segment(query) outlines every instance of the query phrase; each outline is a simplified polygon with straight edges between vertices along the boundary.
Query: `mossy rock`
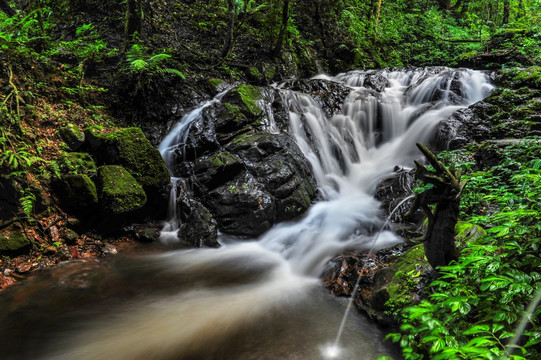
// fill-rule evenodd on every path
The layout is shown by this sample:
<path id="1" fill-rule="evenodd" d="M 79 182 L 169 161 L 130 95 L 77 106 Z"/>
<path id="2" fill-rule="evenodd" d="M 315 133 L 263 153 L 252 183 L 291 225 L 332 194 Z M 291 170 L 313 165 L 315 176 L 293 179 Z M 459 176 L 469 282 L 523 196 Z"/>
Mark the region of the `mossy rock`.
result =
<path id="1" fill-rule="evenodd" d="M 20 253 L 25 251 L 31 248 L 32 242 L 27 238 L 19 231 L 15 231 L 5 234 L 0 234 L 0 253 L 5 254 Z"/>
<path id="2" fill-rule="evenodd" d="M 140 128 L 136 127 L 126 128 L 105 134 L 97 127 L 87 129 L 88 138 L 94 154 L 100 163 L 110 165 L 120 165 L 130 172 L 131 174 L 146 191 L 155 191 L 160 189 L 167 185 L 170 181 L 169 173 L 164 161 L 157 149 L 153 147 Z"/>
<path id="3" fill-rule="evenodd" d="M 253 66 L 254 67 L 251 67 L 247 70 L 246 75 L 248 79 L 251 83 L 260 84 L 264 81 L 264 77 L 257 67 Z"/>
<path id="4" fill-rule="evenodd" d="M 69 153 L 64 153 L 57 157 L 56 161 L 60 167 L 60 171 L 64 174 L 74 173 L 87 175 L 91 177 L 96 175 L 97 169 L 96 163 L 90 154 L 82 152 L 71 152 Z"/>
<path id="5" fill-rule="evenodd" d="M 374 278 L 375 286 L 369 301 L 372 308 L 377 311 L 395 311 L 407 306 L 419 303 L 422 295 L 422 281 L 427 278 L 431 268 L 425 256 L 423 244 L 417 244 L 397 259 L 396 263 L 378 272 Z"/>
<path id="6" fill-rule="evenodd" d="M 230 153 L 222 150 L 221 152 L 215 153 L 209 156 L 198 159 L 195 165 L 195 176 L 201 192 L 213 189 L 221 185 L 234 178 L 242 169 L 242 165 L 236 157 Z"/>
<path id="7" fill-rule="evenodd" d="M 62 201 L 64 207 L 70 210 L 77 211 L 87 211 L 94 210 L 98 204 L 98 198 L 96 185 L 94 183 L 86 174 L 70 174 L 62 177 L 62 186 L 59 195 Z"/>
<path id="8" fill-rule="evenodd" d="M 142 208 L 146 203 L 147 199 L 146 194 L 142 187 L 130 173 L 124 167 L 117 165 L 105 165 L 98 168 L 98 181 L 97 179 L 99 198 L 99 203 L 100 207 L 106 214 L 119 215 L 126 215 L 134 212 Z"/>
<path id="9" fill-rule="evenodd" d="M 463 246 L 470 242 L 474 242 L 478 240 L 487 236 L 487 232 L 483 228 L 478 225 L 471 223 L 459 221 L 455 227 L 455 240 L 458 242 L 459 246 Z"/>
<path id="10" fill-rule="evenodd" d="M 256 101 L 261 99 L 262 97 L 259 91 L 258 87 L 250 85 L 242 85 L 232 89 L 224 95 L 223 102 L 226 103 L 230 103 L 234 105 L 239 107 L 240 111 L 246 116 L 252 119 L 258 117 L 262 114 L 262 110 L 257 106 Z"/>
<path id="11" fill-rule="evenodd" d="M 75 124 L 71 124 L 71 123 L 66 126 L 59 129 L 59 132 L 62 138 L 65 142 L 71 149 L 75 151 L 81 148 L 85 141 L 85 135 Z"/>

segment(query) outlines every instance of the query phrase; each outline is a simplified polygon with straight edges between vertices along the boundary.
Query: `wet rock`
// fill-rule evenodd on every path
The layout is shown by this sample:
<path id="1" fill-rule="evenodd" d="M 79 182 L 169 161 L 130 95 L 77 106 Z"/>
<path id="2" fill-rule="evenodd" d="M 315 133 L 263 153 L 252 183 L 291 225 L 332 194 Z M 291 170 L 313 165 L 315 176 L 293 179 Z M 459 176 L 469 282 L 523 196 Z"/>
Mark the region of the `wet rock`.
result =
<path id="1" fill-rule="evenodd" d="M 284 88 L 305 93 L 311 95 L 314 99 L 322 108 L 325 111 L 326 115 L 330 117 L 340 112 L 344 100 L 351 91 L 351 88 L 345 85 L 327 80 L 319 79 L 300 79 L 298 80 L 294 80 L 288 81 L 284 84 Z"/>
<path id="2" fill-rule="evenodd" d="M 186 197 L 185 196 L 180 206 L 181 216 L 181 222 L 178 233 L 178 236 L 185 245 L 192 247 L 219 247 L 218 238 L 218 228 L 217 223 L 210 211 L 199 202 L 193 199 Z"/>
<path id="3" fill-rule="evenodd" d="M 225 94 L 222 100 L 223 103 L 228 103 L 239 108 L 242 113 L 249 118 L 259 117 L 262 113 L 262 111 L 257 104 L 256 101 L 261 99 L 261 95 L 258 87 L 249 85 L 242 85 L 232 89 Z"/>
<path id="4" fill-rule="evenodd" d="M 135 229 L 134 234 L 135 232 L 135 238 L 138 240 L 145 242 L 153 242 L 158 241 L 158 240 L 160 236 L 160 230 L 158 227 L 146 226 L 142 226 L 142 227 Z"/>
<path id="5" fill-rule="evenodd" d="M 208 190 L 213 189 L 222 184 L 234 178 L 239 173 L 242 168 L 242 163 L 231 153 L 223 151 L 197 159 L 195 163 L 194 174 L 196 181 L 196 185 L 200 193 L 206 193 Z"/>
<path id="6" fill-rule="evenodd" d="M 390 84 L 388 80 L 380 74 L 375 73 L 377 74 L 373 74 L 367 75 L 364 81 L 364 86 L 375 90 L 378 92 L 382 92 L 385 88 L 390 86 Z"/>
<path id="7" fill-rule="evenodd" d="M 391 221 L 396 222 L 404 221 L 403 215 L 408 211 L 413 201 L 413 197 L 409 200 L 404 201 L 404 199 L 413 195 L 413 189 L 416 183 L 415 176 L 415 170 L 406 170 L 397 167 L 393 174 L 383 179 L 378 183 L 376 191 L 375 198 L 381 202 L 381 208 L 385 210 L 386 213 L 391 215 Z M 396 207 L 400 204 L 400 207 Z"/>
<path id="8" fill-rule="evenodd" d="M 85 141 L 85 135 L 75 124 L 71 124 L 71 123 L 66 126 L 59 129 L 59 132 L 62 138 L 70 148 L 71 150 L 76 151 L 81 148 Z"/>
<path id="9" fill-rule="evenodd" d="M 220 229 L 229 234 L 250 237 L 256 236 L 268 230 L 274 222 L 275 216 L 275 204 L 271 195 L 263 189 L 263 185 L 256 180 L 250 173 L 246 173 L 235 180 L 213 190 L 205 197 L 204 202 L 213 213 Z"/>
<path id="10" fill-rule="evenodd" d="M 431 268 L 426 260 L 422 243 L 409 248 L 406 253 L 399 257 L 394 264 L 379 271 L 374 275 L 373 282 L 373 287 L 370 292 L 359 292 L 358 301 L 359 307 L 367 311 L 370 316 L 383 322 L 388 321 L 388 316 L 385 312 L 398 310 L 404 307 L 418 304 L 422 299 L 424 295 L 424 288 L 431 279 Z"/>
<path id="11" fill-rule="evenodd" d="M 100 207 L 105 214 L 118 215 L 127 215 L 140 209 L 145 205 L 147 198 L 143 188 L 129 172 L 121 166 L 117 165 L 105 165 L 98 168 L 98 177 L 97 181 Z"/>

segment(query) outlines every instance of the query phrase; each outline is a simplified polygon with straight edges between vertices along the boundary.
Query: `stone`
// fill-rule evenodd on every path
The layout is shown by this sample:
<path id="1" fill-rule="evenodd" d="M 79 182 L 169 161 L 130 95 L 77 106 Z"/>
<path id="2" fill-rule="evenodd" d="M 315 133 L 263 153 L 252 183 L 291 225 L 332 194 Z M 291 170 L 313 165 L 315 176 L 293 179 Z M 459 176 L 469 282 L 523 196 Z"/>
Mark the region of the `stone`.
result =
<path id="1" fill-rule="evenodd" d="M 275 203 L 269 193 L 261 188 L 264 187 L 249 173 L 244 173 L 244 175 L 237 178 L 232 182 L 230 182 L 211 191 L 205 198 L 204 202 L 212 212 L 216 220 L 221 231 L 229 234 L 248 237 L 254 237 L 270 229 L 275 219 Z"/>
<path id="2" fill-rule="evenodd" d="M 474 242 L 479 239 L 486 237 L 487 233 L 485 229 L 478 225 L 471 223 L 460 221 L 455 225 L 455 239 L 457 243 L 459 248 L 464 247 L 467 243 Z"/>
<path id="3" fill-rule="evenodd" d="M 99 201 L 99 205 L 105 214 L 118 215 L 127 215 L 140 209 L 146 204 L 147 198 L 144 189 L 129 172 L 121 166 L 117 165 L 103 165 L 98 168 L 98 177 L 97 182 Z"/>
<path id="4" fill-rule="evenodd" d="M 156 192 L 164 188 L 170 181 L 169 173 L 164 161 L 159 152 L 150 142 L 145 136 L 141 129 L 137 127 L 126 128 L 106 134 L 101 129 L 94 127 L 86 129 L 87 136 L 94 155 L 100 164 L 113 165 L 119 165 L 125 168 L 137 181 L 146 191 Z"/>
<path id="5" fill-rule="evenodd" d="M 81 148 L 85 141 L 85 134 L 74 124 L 71 123 L 61 128 L 60 127 L 59 132 L 62 138 L 71 149 L 75 151 Z"/>
<path id="6" fill-rule="evenodd" d="M 32 246 L 32 242 L 25 236 L 19 231 L 11 231 L 11 232 L 0 234 L 0 254 L 8 254 L 21 253 L 29 250 Z"/>
<path id="7" fill-rule="evenodd" d="M 185 245 L 192 247 L 219 247 L 218 238 L 218 228 L 217 223 L 210 211 L 200 203 L 197 201 L 184 196 L 184 198 L 180 205 L 181 219 L 180 227 L 178 232 L 178 236 Z"/>
<path id="8" fill-rule="evenodd" d="M 145 242 L 153 242 L 158 240 L 160 236 L 160 231 L 158 228 L 149 226 L 145 226 L 135 230 L 135 238 L 138 240 Z"/>
<path id="9" fill-rule="evenodd" d="M 238 107 L 242 113 L 246 116 L 250 118 L 258 117 L 262 114 L 262 110 L 257 106 L 256 101 L 262 98 L 260 93 L 258 87 L 250 85 L 242 85 L 232 89 L 225 94 L 222 100 L 222 102 L 231 104 Z"/>
<path id="10" fill-rule="evenodd" d="M 83 152 L 71 152 L 67 153 L 63 153 L 57 157 L 56 161 L 59 166 L 60 170 L 63 174 L 77 173 L 78 174 L 84 174 L 92 177 L 96 175 L 97 169 L 96 163 L 90 154 Z"/>
<path id="11" fill-rule="evenodd" d="M 71 211 L 78 212 L 86 212 L 95 210 L 98 204 L 98 197 L 96 185 L 94 183 L 86 174 L 70 174 L 62 177 L 59 191 L 57 192 L 61 200 L 62 206 Z"/>

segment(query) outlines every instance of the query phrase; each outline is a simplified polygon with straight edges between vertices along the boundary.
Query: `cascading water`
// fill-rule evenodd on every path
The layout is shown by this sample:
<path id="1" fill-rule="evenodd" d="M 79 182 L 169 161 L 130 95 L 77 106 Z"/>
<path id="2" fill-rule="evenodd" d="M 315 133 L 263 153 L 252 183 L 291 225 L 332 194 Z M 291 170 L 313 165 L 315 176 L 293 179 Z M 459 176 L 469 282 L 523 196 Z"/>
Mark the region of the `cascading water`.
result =
<path id="1" fill-rule="evenodd" d="M 395 244 L 401 240 L 390 231 L 379 232 L 383 224 L 378 202 L 373 197 L 378 181 L 397 165 L 410 166 L 417 153 L 415 142 L 427 142 L 435 126 L 453 112 L 486 96 L 491 88 L 483 74 L 476 71 L 428 68 L 403 71 L 353 72 L 326 79 L 351 86 L 351 91 L 338 114 L 329 118 L 314 99 L 308 95 L 288 90 L 280 90 L 282 102 L 289 109 L 290 133 L 311 165 L 323 200 L 314 204 L 305 215 L 296 221 L 276 225 L 259 239 L 251 241 L 236 241 L 224 238 L 220 249 L 176 250 L 110 264 L 116 276 L 95 286 L 124 300 L 121 306 L 111 300 L 105 303 L 113 309 L 100 308 L 88 314 L 92 321 L 73 334 L 72 328 L 59 334 L 64 341 L 45 339 L 46 351 L 19 353 L 17 359 L 178 359 L 314 359 L 338 356 L 343 359 L 376 359 L 380 355 L 396 356 L 392 350 L 380 344 L 382 336 L 375 327 L 357 315 L 343 321 L 344 307 L 322 290 L 318 278 L 330 258 L 345 249 L 374 250 Z M 185 116 L 171 131 L 159 148 L 169 167 L 175 156 L 180 156 L 192 125 L 212 103 L 220 101 L 219 96 Z M 172 193 L 170 218 L 161 233 L 164 241 L 175 241 L 178 222 L 174 211 L 176 194 Z M 266 111 L 269 132 L 277 132 L 270 105 L 260 104 Z M 59 276 L 61 284 L 71 284 L 73 274 Z M 83 279 L 89 283 L 94 270 L 83 269 Z M 340 340 L 339 356 L 337 346 L 325 346 L 336 339 Z M 54 293 L 57 303 L 67 304 L 61 295 Z M 28 349 L 23 341 L 19 347 L 12 342 L 7 347 Z M 119 286 L 120 279 L 130 279 L 129 283 Z M 0 321 L 5 325 L 11 318 L 5 316 Z M 55 325 L 65 311 L 56 314 Z M 62 285 L 48 291 L 61 291 Z M 342 330 L 338 339 L 336 335 L 338 327 Z M 98 292 L 86 291 L 87 296 Z"/>

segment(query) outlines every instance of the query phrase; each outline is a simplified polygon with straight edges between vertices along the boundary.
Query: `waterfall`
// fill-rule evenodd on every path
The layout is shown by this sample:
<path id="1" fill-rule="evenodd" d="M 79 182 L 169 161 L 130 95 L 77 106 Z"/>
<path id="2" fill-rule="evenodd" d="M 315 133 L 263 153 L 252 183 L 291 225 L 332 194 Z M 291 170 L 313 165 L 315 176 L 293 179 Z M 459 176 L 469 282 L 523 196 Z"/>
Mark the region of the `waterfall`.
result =
<path id="1" fill-rule="evenodd" d="M 336 357 L 326 346 L 336 338 L 336 330 L 340 327 L 340 359 L 376 359 L 382 355 L 394 357 L 393 350 L 381 344 L 382 333 L 358 315 L 352 314 L 342 322 L 344 307 L 322 290 L 318 278 L 330 258 L 343 250 L 352 249 L 372 251 L 390 246 L 402 240 L 391 231 L 379 232 L 385 221 L 373 196 L 378 182 L 397 166 L 410 167 L 418 156 L 415 142 L 427 143 L 435 126 L 454 112 L 486 96 L 492 87 L 483 73 L 465 69 L 427 68 L 405 70 L 355 71 L 333 77 L 318 76 L 347 86 L 351 89 L 338 113 L 329 117 L 314 98 L 306 94 L 278 87 L 282 102 L 289 112 L 289 132 L 312 167 L 321 197 L 300 219 L 276 225 L 258 239 L 237 240 L 221 236 L 222 247 L 169 251 L 126 261 L 128 266 L 109 265 L 115 269 L 116 278 L 105 288 L 130 299 L 115 307 L 106 306 L 90 313 L 90 320 L 83 330 L 73 332 L 71 327 L 52 342 L 45 337 L 46 352 L 38 346 L 24 346 L 31 355 L 25 358 L 54 360 L 107 358 L 112 360 L 143 359 L 170 360 L 177 359 L 321 359 L 322 355 Z M 158 147 L 170 170 L 175 156 L 181 156 L 193 124 L 202 117 L 205 109 L 220 100 L 221 95 L 185 115 Z M 174 178 L 168 219 L 162 232 L 162 241 L 177 241 L 176 191 L 182 188 L 182 180 Z M 263 100 L 258 104 L 264 111 L 266 131 L 273 133 L 278 131 L 270 105 Z M 57 294 L 62 310 L 53 314 L 55 327 L 65 310 L 65 300 Z M 90 282 L 89 269 L 83 269 L 81 286 Z M 62 286 L 46 286 L 36 288 L 62 292 Z M 100 291 L 85 291 L 89 296 Z M 22 321 L 18 316 L 14 321 L 18 325 Z M 39 333 L 48 335 L 51 329 Z"/>
<path id="2" fill-rule="evenodd" d="M 383 224 L 378 209 L 379 204 L 373 197 L 378 181 L 396 166 L 412 166 L 412 160 L 418 156 L 415 142 L 427 143 L 435 126 L 454 112 L 479 100 L 488 94 L 492 87 L 483 73 L 462 69 L 458 70 L 443 68 L 438 71 L 430 68 L 410 71 L 381 71 L 376 75 L 387 81 L 387 87 L 380 93 L 363 86 L 371 73 L 358 71 L 339 75 L 329 80 L 346 83 L 353 89 L 343 104 L 341 112 L 329 119 L 312 97 L 291 91 L 284 91 L 282 95 L 290 110 L 290 132 L 311 164 L 318 183 L 319 189 L 326 201 L 316 203 L 300 222 L 278 225 L 259 240 L 262 246 L 280 253 L 290 261 L 295 270 L 307 275 L 318 276 L 329 257 L 345 249 L 379 249 L 393 245 L 401 241 L 397 236 L 387 231 L 377 236 L 377 241 L 373 244 L 375 233 Z"/>

